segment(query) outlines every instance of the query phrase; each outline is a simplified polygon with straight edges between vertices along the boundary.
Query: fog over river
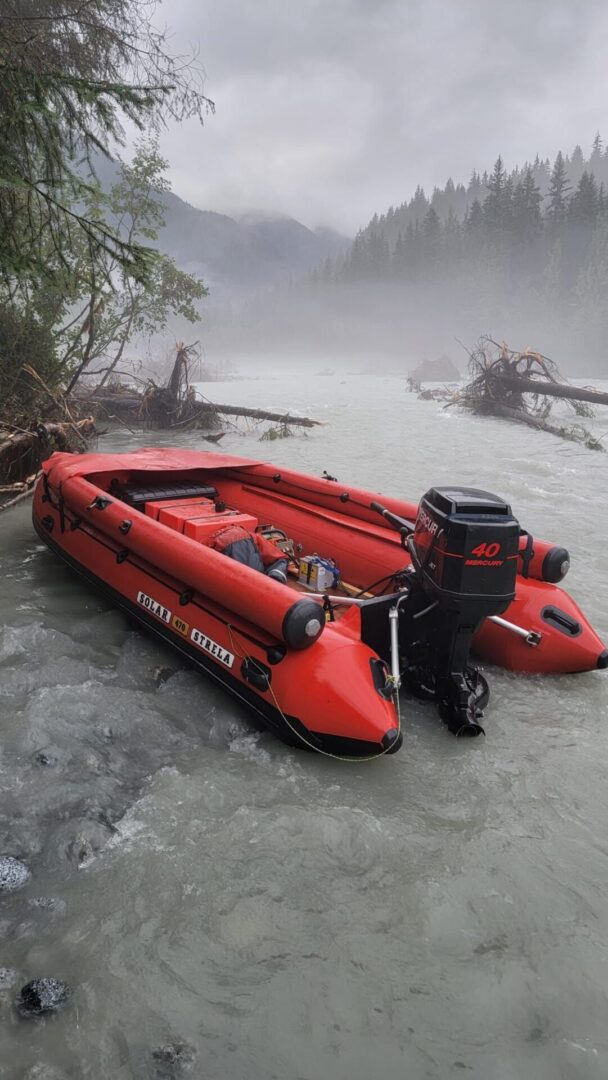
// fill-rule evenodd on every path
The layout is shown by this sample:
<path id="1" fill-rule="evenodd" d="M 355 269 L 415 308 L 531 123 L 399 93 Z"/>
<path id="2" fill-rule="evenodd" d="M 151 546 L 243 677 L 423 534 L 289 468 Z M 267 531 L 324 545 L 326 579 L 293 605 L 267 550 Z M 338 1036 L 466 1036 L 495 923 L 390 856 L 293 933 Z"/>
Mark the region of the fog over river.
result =
<path id="1" fill-rule="evenodd" d="M 129 622 L 64 567 L 34 536 L 28 503 L 0 516 L 0 853 L 22 858 L 32 873 L 24 887 L 0 897 L 0 972 L 0 1080 L 128 1080 L 181 1075 L 216 1080 L 606 1080 L 608 1066 L 608 671 L 569 677 L 523 677 L 493 669 L 485 738 L 458 741 L 442 726 L 435 709 L 402 696 L 404 744 L 399 754 L 368 763 L 342 763 L 289 749 L 256 727 L 238 704 Z M 608 584 L 606 568 L 608 458 L 574 444 L 502 421 L 459 415 L 406 393 L 403 378 L 340 373 L 314 377 L 309 370 L 201 387 L 211 399 L 293 410 L 327 421 L 327 426 L 277 442 L 259 442 L 260 429 L 225 436 L 223 451 L 267 460 L 410 499 L 434 484 L 452 482 L 479 485 L 506 497 L 526 529 L 570 548 L 573 564 L 565 584 L 600 633 L 608 639 Z M 74 991 L 70 1002 L 47 1020 L 22 1020 L 12 1005 L 18 987 L 44 974 L 67 981 Z M 209 448 L 196 433 L 131 436 L 122 430 L 101 439 L 99 448 L 120 450 L 156 443 Z M 169 1042 L 182 1045 L 182 1072 L 153 1057 L 153 1050 Z M 586 423 L 602 434 L 600 419 Z"/>

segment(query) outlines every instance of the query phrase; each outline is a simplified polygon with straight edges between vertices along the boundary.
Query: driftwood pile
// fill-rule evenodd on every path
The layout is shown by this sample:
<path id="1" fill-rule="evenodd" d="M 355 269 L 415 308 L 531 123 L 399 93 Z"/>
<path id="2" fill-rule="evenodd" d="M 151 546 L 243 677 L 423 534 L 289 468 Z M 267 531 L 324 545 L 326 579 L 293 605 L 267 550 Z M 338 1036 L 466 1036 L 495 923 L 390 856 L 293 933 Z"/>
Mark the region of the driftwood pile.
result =
<path id="1" fill-rule="evenodd" d="M 35 403 L 37 414 L 31 420 L 20 418 L 21 424 L 11 423 L 0 416 L 0 510 L 8 508 L 31 494 L 42 463 L 55 451 L 80 452 L 86 450 L 90 439 L 98 433 L 92 416 L 76 412 L 73 405 L 64 394 L 50 389 L 35 369 L 28 365 L 23 365 L 17 377 L 29 386 L 29 401 Z"/>
<path id="2" fill-rule="evenodd" d="M 440 401 L 454 403 L 455 391 L 453 386 L 445 385 L 433 388 L 428 387 L 424 389 L 421 384 L 411 377 L 407 377 L 406 382 L 407 391 L 410 393 L 416 393 L 419 400 L 430 401 Z"/>
<path id="3" fill-rule="evenodd" d="M 0 487 L 0 512 L 25 498 L 32 492 L 42 464 L 54 451 L 80 451 L 86 449 L 88 440 L 97 433 L 92 416 L 79 420 L 38 423 L 29 431 L 0 423 L 0 476 L 2 480 Z"/>
<path id="4" fill-rule="evenodd" d="M 578 422 L 560 425 L 549 422 L 553 399 L 564 399 L 574 414 L 581 418 L 594 416 L 592 405 L 608 405 L 608 395 L 591 388 L 579 388 L 568 383 L 560 373 L 555 363 L 540 353 L 529 349 L 519 352 L 509 349 L 505 343 L 499 344 L 489 337 L 482 337 L 469 353 L 468 383 L 454 394 L 447 407 L 456 404 L 477 414 L 504 417 L 585 445 L 590 449 L 602 451 L 603 447 L 599 439 Z"/>
<path id="5" fill-rule="evenodd" d="M 130 372 L 114 373 L 126 375 L 129 381 L 125 384 L 118 379 L 113 383 L 103 382 L 93 390 L 80 386 L 73 396 L 79 410 L 85 408 L 98 416 L 125 424 L 143 424 L 149 428 L 166 429 L 191 426 L 212 429 L 219 426 L 219 417 L 216 410 L 196 400 L 194 389 L 191 385 L 189 375 L 190 363 L 194 358 L 198 359 L 197 345 L 177 344 L 176 357 L 167 383 L 162 387 L 153 378 L 142 379 Z M 134 387 L 133 383 L 140 383 L 141 389 Z"/>
<path id="6" fill-rule="evenodd" d="M 128 424 L 137 423 L 158 429 L 200 429 L 208 433 L 203 437 L 212 442 L 219 442 L 225 433 L 222 429 L 224 417 L 232 416 L 272 421 L 282 425 L 283 432 L 290 425 L 309 427 L 318 426 L 320 422 L 310 418 L 293 416 L 289 414 L 217 403 L 198 398 L 190 379 L 190 368 L 193 361 L 198 360 L 197 345 L 177 344 L 176 358 L 167 385 L 159 386 L 152 378 L 144 382 L 141 391 L 125 385 L 106 386 L 87 394 L 79 393 L 79 404 L 110 420 L 117 420 Z"/>
<path id="7" fill-rule="evenodd" d="M 102 385 L 92 390 L 81 387 L 69 394 L 51 390 L 33 368 L 24 364 L 18 375 L 36 389 L 36 419 L 19 419 L 22 426 L 0 419 L 0 509 L 4 509 L 30 494 L 40 471 L 40 464 L 56 450 L 78 452 L 86 451 L 89 439 L 96 434 L 95 420 L 101 418 L 116 421 L 128 427 L 134 422 L 156 429 L 174 430 L 201 429 L 201 437 L 210 443 L 218 443 L 226 433 L 221 426 L 232 423 L 226 417 L 246 417 L 258 421 L 268 420 L 277 423 L 263 437 L 273 439 L 292 434 L 290 426 L 314 427 L 321 423 L 313 419 L 260 409 L 218 404 L 197 397 L 189 375 L 191 360 L 199 358 L 195 346 L 178 343 L 175 362 L 166 385 L 160 387 L 152 378 L 144 381 L 127 372 L 129 380 L 142 383 L 141 391 L 125 385 Z"/>

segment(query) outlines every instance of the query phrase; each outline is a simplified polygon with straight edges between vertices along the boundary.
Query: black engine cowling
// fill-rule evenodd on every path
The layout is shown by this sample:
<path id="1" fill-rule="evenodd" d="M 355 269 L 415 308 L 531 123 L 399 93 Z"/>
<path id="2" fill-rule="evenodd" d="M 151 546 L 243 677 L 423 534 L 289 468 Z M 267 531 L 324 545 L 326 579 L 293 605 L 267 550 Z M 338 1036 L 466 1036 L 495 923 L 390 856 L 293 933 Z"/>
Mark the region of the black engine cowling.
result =
<path id="1" fill-rule="evenodd" d="M 498 497 L 487 492 L 470 488 L 442 487 L 430 489 L 421 500 L 413 534 L 408 545 L 421 586 L 445 610 L 458 610 L 469 619 L 479 622 L 485 615 L 502 613 L 514 598 L 520 526 L 512 514 L 510 506 Z"/>

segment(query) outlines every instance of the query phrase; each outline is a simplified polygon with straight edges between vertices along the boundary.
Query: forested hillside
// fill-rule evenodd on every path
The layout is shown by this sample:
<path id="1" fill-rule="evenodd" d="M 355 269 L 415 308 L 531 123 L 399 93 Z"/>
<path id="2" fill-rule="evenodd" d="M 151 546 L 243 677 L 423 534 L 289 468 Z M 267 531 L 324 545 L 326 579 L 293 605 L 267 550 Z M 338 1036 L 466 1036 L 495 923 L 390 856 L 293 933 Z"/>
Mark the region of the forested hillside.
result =
<path id="1" fill-rule="evenodd" d="M 467 187 L 449 180 L 443 189 L 436 188 L 429 198 L 420 186 L 410 200 L 373 218 L 358 234 L 347 253 L 316 268 L 305 284 L 292 290 L 281 320 L 282 330 L 301 335 L 314 343 L 317 328 L 322 338 L 368 354 L 370 348 L 399 355 L 446 351 L 465 360 L 454 339 L 475 340 L 482 331 L 552 353 L 564 368 L 574 373 L 608 373 L 608 152 L 598 134 L 587 160 L 578 145 L 570 156 L 559 153 L 553 163 L 539 160 L 508 172 L 500 156 L 490 173 L 473 174 Z M 263 304 L 255 316 L 259 337 L 272 332 Z"/>
<path id="2" fill-rule="evenodd" d="M 589 161 L 585 161 L 579 146 L 569 158 L 559 152 L 553 165 L 539 161 L 508 173 L 500 156 L 490 175 L 474 173 L 467 187 L 448 181 L 444 189 L 436 188 L 429 200 L 420 187 L 411 200 L 373 220 L 358 234 L 346 258 L 325 270 L 325 275 L 336 280 L 376 280 L 381 277 L 413 282 L 423 276 L 433 279 L 460 271 L 463 263 L 487 263 L 489 259 L 517 278 L 524 272 L 535 276 L 550 264 L 552 281 L 560 270 L 560 287 L 572 288 L 589 258 L 597 254 L 596 234 L 601 234 L 608 223 L 608 199 L 603 188 L 608 180 L 608 151 L 604 151 L 598 134 Z"/>

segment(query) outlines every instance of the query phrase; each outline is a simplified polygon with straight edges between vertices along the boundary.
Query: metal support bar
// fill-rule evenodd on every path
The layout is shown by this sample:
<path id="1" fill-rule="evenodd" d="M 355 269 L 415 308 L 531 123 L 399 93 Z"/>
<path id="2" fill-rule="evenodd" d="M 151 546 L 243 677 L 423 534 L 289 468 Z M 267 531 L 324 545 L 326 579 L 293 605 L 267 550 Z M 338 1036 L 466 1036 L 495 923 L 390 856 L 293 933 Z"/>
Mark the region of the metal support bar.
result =
<path id="1" fill-rule="evenodd" d="M 489 620 L 496 624 L 524 639 L 529 646 L 534 647 L 538 645 L 542 639 L 542 635 L 539 632 L 525 629 L 499 616 L 488 616 Z"/>
<path id="2" fill-rule="evenodd" d="M 391 656 L 391 671 L 393 683 L 396 690 L 400 688 L 401 679 L 399 659 L 399 629 L 398 624 L 399 618 L 398 603 L 389 610 L 390 632 Z"/>
<path id="3" fill-rule="evenodd" d="M 324 601 L 327 597 L 332 605 L 351 605 L 360 606 L 366 603 L 367 599 L 336 595 L 327 593 L 310 593 L 306 592 L 305 596 L 313 600 Z"/>

